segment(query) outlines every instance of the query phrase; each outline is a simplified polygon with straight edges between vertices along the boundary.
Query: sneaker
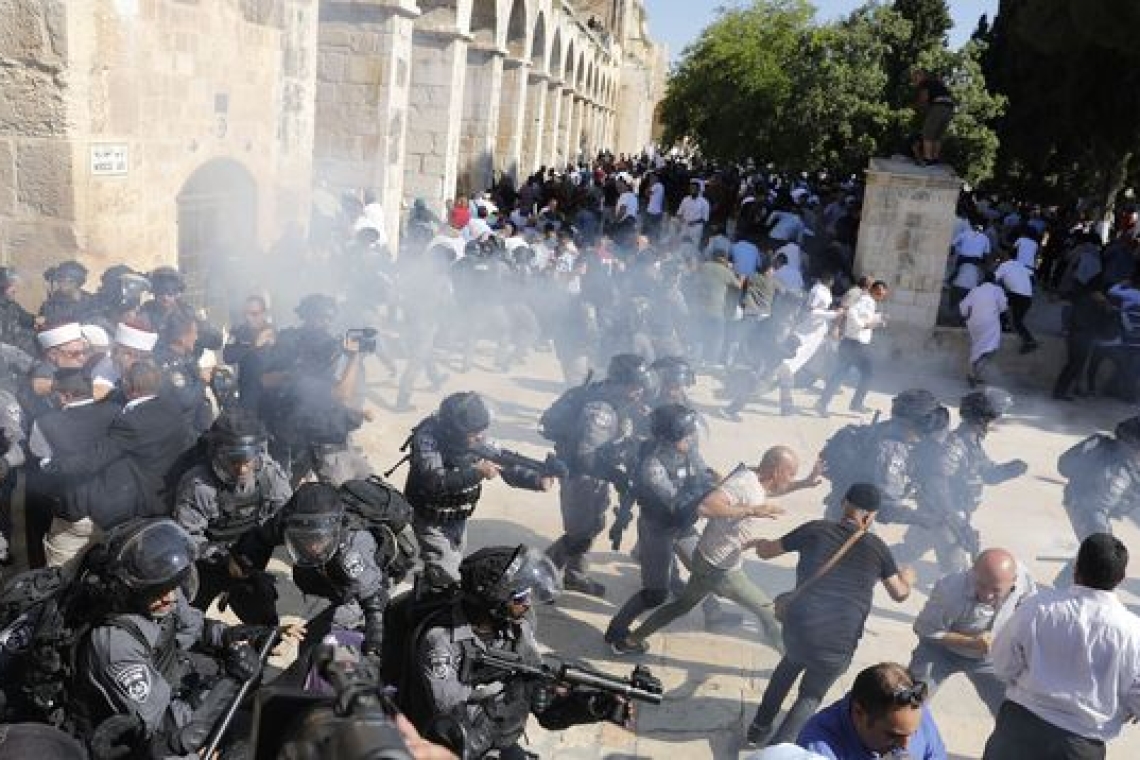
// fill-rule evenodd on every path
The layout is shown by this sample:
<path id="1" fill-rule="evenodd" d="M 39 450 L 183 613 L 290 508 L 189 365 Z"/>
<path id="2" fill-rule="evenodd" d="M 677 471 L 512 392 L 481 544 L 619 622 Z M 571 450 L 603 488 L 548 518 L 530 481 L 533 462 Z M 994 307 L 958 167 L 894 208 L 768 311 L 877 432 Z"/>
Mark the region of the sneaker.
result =
<path id="1" fill-rule="evenodd" d="M 636 641 L 628 638 L 624 638 L 619 640 L 610 642 L 611 650 L 618 655 L 643 655 L 649 652 L 649 647 L 647 643 L 643 641 Z"/>
<path id="2" fill-rule="evenodd" d="M 750 749 L 756 748 L 760 748 L 766 745 L 772 731 L 772 726 L 759 725 L 754 722 L 749 725 L 746 734 L 746 747 Z"/>
<path id="3" fill-rule="evenodd" d="M 564 578 L 563 585 L 566 590 L 581 593 L 599 598 L 603 598 L 605 594 L 605 586 L 602 584 L 586 576 L 571 575 L 567 574 Z"/>

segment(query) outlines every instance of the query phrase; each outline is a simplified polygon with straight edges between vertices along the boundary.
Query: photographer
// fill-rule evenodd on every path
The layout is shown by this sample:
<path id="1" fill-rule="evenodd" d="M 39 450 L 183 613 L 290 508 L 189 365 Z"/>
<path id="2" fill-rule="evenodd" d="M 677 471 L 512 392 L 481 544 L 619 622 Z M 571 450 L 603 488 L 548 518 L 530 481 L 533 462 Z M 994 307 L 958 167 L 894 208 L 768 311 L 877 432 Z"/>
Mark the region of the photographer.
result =
<path id="1" fill-rule="evenodd" d="M 272 453 L 277 461 L 288 464 L 293 485 L 314 471 L 320 480 L 338 485 L 351 478 L 365 478 L 372 472 L 362 453 L 349 442 L 349 435 L 370 417 L 358 404 L 361 375 L 361 337 L 336 338 L 329 332 L 336 313 L 336 303 L 328 296 L 313 294 L 303 298 L 296 311 L 303 321 L 301 326 L 282 331 L 267 361 L 268 367 L 261 380 L 264 392 L 262 416 L 268 423 L 273 439 Z"/>

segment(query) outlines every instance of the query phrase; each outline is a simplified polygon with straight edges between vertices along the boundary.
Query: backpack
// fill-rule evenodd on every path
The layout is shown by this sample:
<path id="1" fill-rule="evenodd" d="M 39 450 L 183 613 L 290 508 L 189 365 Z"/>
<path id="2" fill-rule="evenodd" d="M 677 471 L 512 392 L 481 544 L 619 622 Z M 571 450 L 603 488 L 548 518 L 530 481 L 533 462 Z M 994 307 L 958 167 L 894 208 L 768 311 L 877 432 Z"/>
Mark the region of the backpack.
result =
<path id="1" fill-rule="evenodd" d="M 873 422 L 869 424 L 852 423 L 841 428 L 826 441 L 820 453 L 820 457 L 826 466 L 828 476 L 832 483 L 845 487 L 859 478 L 861 473 L 865 472 L 869 450 L 878 436 L 883 423 Z"/>
<path id="2" fill-rule="evenodd" d="M 75 571 L 47 568 L 25 571 L 10 578 L 0 591 L 0 723 L 39 722 L 70 730 L 74 728 L 68 687 L 75 673 L 76 651 L 87 631 L 104 616 L 107 595 L 95 574 L 90 572 L 89 551 Z"/>
<path id="3" fill-rule="evenodd" d="M 461 598 L 460 592 L 455 587 L 444 590 L 423 590 L 418 586 L 413 589 L 399 594 L 389 602 L 384 612 L 381 669 L 382 682 L 395 689 L 395 700 L 400 710 L 417 727 L 426 726 L 432 717 L 430 701 L 425 693 L 418 665 L 417 647 L 427 628 L 446 620 Z"/>
<path id="4" fill-rule="evenodd" d="M 396 582 L 401 581 L 418 559 L 418 544 L 410 528 L 413 510 L 410 504 L 399 490 L 375 474 L 365 479 L 348 480 L 340 486 L 339 493 L 345 506 L 350 528 L 369 531 L 377 543 L 376 562 Z"/>
<path id="5" fill-rule="evenodd" d="M 1057 465 L 1059 473 L 1067 479 L 1077 478 L 1090 472 L 1098 472 L 1118 459 L 1117 451 L 1118 443 L 1114 438 L 1101 434 L 1094 434 L 1072 446 L 1060 455 Z"/>
<path id="6" fill-rule="evenodd" d="M 574 437 L 575 427 L 585 406 L 594 396 L 601 383 L 592 382 L 593 374 L 591 369 L 582 384 L 572 387 L 559 396 L 549 408 L 541 414 L 538 431 L 542 437 L 559 445 L 569 445 Z"/>

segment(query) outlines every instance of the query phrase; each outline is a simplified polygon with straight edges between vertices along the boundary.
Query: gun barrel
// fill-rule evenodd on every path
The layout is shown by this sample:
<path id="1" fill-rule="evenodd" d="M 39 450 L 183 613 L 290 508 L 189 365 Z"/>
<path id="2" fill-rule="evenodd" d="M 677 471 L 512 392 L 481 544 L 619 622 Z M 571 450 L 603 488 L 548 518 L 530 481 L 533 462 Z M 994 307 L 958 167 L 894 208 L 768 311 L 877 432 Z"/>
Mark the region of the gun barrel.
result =
<path id="1" fill-rule="evenodd" d="M 640 688 L 626 680 L 587 670 L 570 666 L 564 666 L 561 671 L 560 678 L 570 684 L 587 686 L 613 693 L 619 694 L 628 698 L 656 705 L 662 704 L 663 694 Z"/>
<path id="2" fill-rule="evenodd" d="M 240 706 L 254 686 L 260 679 L 261 671 L 268 659 L 274 647 L 280 639 L 280 630 L 275 630 L 267 639 L 258 653 L 259 661 L 261 666 L 255 674 L 243 683 L 222 717 L 216 725 L 212 734 L 201 756 L 207 758 L 214 757 Z"/>

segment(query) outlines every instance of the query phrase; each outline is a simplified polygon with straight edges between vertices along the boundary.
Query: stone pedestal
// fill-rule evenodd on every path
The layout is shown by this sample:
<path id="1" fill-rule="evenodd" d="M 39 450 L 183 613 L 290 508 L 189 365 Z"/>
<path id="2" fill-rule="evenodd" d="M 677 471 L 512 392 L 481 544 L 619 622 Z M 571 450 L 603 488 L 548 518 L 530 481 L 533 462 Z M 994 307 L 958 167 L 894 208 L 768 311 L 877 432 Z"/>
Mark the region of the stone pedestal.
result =
<path id="1" fill-rule="evenodd" d="M 544 151 L 547 119 L 546 107 L 547 99 L 546 95 L 548 77 L 541 72 L 529 71 L 526 95 L 527 101 L 523 126 L 524 131 L 522 149 L 522 175 L 530 175 L 545 161 Z"/>
<path id="2" fill-rule="evenodd" d="M 873 158 L 867 173 L 866 189 L 856 253 L 855 270 L 857 274 L 870 274 L 888 284 L 892 290 L 888 300 L 880 307 L 889 320 L 882 340 L 898 350 L 906 350 L 926 344 L 935 328 L 961 181 L 945 168 L 919 168 L 907 161 Z"/>

